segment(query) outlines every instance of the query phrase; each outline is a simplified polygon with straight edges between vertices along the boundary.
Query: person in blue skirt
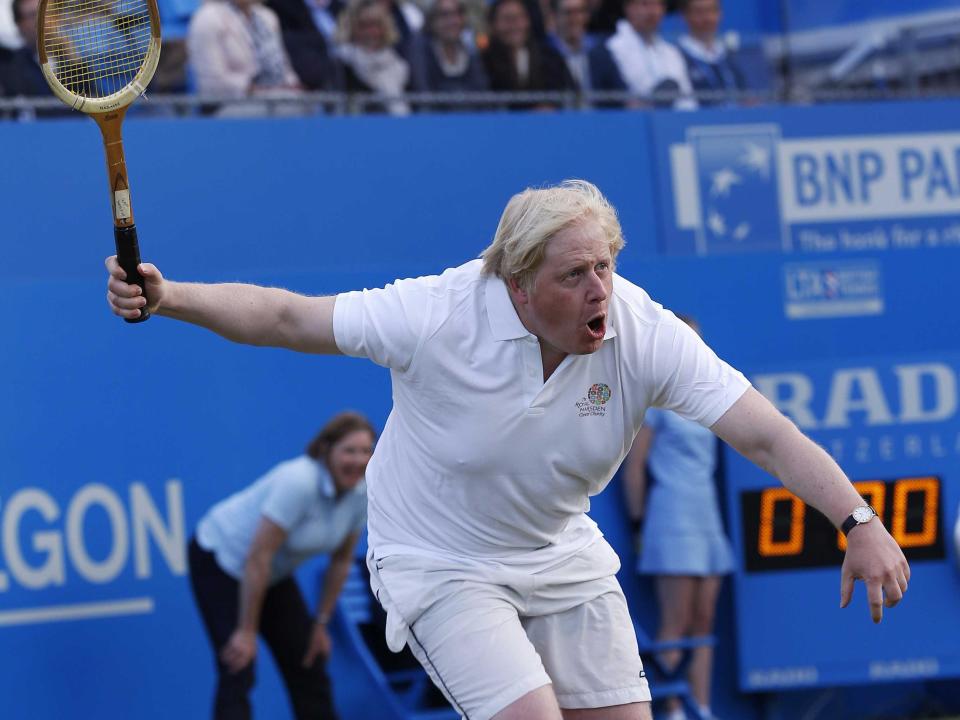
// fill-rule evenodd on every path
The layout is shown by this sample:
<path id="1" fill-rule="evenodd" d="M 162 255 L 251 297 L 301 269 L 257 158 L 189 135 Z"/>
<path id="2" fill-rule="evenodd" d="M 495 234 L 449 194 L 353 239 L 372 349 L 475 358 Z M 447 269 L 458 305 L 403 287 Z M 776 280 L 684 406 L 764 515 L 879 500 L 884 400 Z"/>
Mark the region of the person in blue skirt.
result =
<path id="1" fill-rule="evenodd" d="M 628 505 L 638 542 L 638 572 L 653 576 L 660 611 L 659 642 L 712 634 L 716 603 L 723 577 L 733 571 L 733 552 L 723 527 L 715 482 L 718 446 L 716 436 L 707 429 L 670 411 L 650 407 L 628 457 L 624 477 Z M 712 668 L 712 646 L 704 645 L 694 648 L 688 672 L 690 687 L 704 717 L 710 717 L 710 684 Z M 665 720 L 685 720 L 685 715 L 677 698 L 667 698 Z M 680 662 L 681 650 L 670 650 L 660 655 L 668 668 Z M 698 325 L 691 318 L 679 317 L 699 334 Z"/>

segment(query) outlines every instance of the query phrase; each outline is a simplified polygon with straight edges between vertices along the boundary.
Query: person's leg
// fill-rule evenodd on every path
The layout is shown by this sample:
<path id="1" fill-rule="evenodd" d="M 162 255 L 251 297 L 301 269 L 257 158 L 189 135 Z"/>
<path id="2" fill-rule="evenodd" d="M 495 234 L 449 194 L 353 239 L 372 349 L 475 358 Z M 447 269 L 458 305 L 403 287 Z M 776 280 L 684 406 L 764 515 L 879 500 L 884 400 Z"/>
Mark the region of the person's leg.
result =
<path id="1" fill-rule="evenodd" d="M 660 622 L 657 637 L 657 641 L 667 641 L 678 640 L 688 635 L 693 618 L 695 603 L 695 591 L 697 587 L 698 578 L 689 576 L 661 575 L 656 577 L 655 581 L 660 617 Z M 682 659 L 683 651 L 679 649 L 662 651 L 659 655 L 659 659 L 667 669 L 675 668 Z M 680 700 L 672 697 L 665 700 L 664 707 L 669 714 L 680 711 Z"/>
<path id="2" fill-rule="evenodd" d="M 261 613 L 260 630 L 272 653 L 286 685 L 295 717 L 299 720 L 334 720 L 337 716 L 334 708 L 330 683 L 325 666 L 325 658 L 317 657 L 307 668 L 302 664 L 312 632 L 312 619 L 295 579 L 291 577 L 281 581 L 270 588 L 265 596 Z"/>
<path id="3" fill-rule="evenodd" d="M 563 710 L 563 720 L 652 720 L 651 702 L 646 702 L 607 707 L 584 709 L 569 709 Z"/>
<path id="4" fill-rule="evenodd" d="M 632 621 L 625 598 L 615 579 L 611 577 L 578 584 L 586 598 L 576 605 L 548 612 L 557 596 L 549 591 L 542 596 L 547 606 L 538 603 L 533 606 L 533 610 L 546 613 L 524 617 L 523 622 L 528 636 L 541 657 L 547 672 L 553 681 L 553 689 L 564 718 L 594 718 L 598 720 L 644 720 L 650 717 L 650 692 L 640 658 Z M 603 590 L 602 594 L 591 598 L 589 593 Z"/>
<path id="5" fill-rule="evenodd" d="M 717 575 L 698 579 L 694 596 L 694 607 L 689 632 L 693 636 L 713 634 L 717 599 L 723 579 Z M 699 705 L 703 708 L 709 708 L 713 658 L 713 648 L 710 644 L 697 647 L 693 652 L 688 674 L 692 692 Z"/>
<path id="6" fill-rule="evenodd" d="M 392 555 L 378 558 L 370 551 L 367 560 L 373 594 L 387 613 L 385 636 L 390 649 L 397 653 L 407 646 L 454 709 L 469 720 L 489 720 L 519 701 L 536 704 L 529 720 L 560 720 L 559 712 L 550 713 L 548 699 L 546 708 L 541 707 L 544 691 L 526 699 L 527 695 L 552 684 L 540 658 L 525 632 L 518 616 L 518 605 L 534 582 L 529 573 L 494 567 L 467 566 L 441 559 L 418 556 Z"/>
<path id="7" fill-rule="evenodd" d="M 408 629 L 407 645 L 454 709 L 471 720 L 561 720 L 559 708 L 540 658 L 523 629 L 515 606 L 507 597 L 510 591 L 499 585 L 468 581 L 453 581 L 432 587 L 433 599 Z"/>
<path id="8" fill-rule="evenodd" d="M 253 662 L 237 673 L 232 673 L 221 661 L 219 655 L 236 627 L 239 609 L 239 583 L 220 568 L 212 553 L 203 549 L 192 538 L 188 553 L 191 588 L 210 641 L 218 674 L 213 716 L 217 720 L 248 720 L 251 716 L 248 694 L 255 681 Z"/>
<path id="9" fill-rule="evenodd" d="M 549 720 L 562 717 L 563 720 L 652 720 L 651 702 L 645 702 L 597 708 L 560 710 L 551 687 L 546 686 L 533 691 L 495 715 L 491 720 Z"/>
<path id="10" fill-rule="evenodd" d="M 567 715 L 562 715 L 551 685 L 546 685 L 532 691 L 512 703 L 494 716 L 491 720 L 560 720 Z"/>

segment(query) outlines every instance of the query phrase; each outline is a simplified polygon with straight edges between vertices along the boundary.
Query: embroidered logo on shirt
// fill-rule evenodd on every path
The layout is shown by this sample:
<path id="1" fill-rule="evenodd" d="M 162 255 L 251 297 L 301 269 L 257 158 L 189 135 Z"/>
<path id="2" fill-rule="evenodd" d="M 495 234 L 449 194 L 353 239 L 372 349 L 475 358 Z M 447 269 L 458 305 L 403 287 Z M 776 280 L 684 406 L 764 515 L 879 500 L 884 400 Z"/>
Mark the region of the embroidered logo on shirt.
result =
<path id="1" fill-rule="evenodd" d="M 588 390 L 586 396 L 576 403 L 579 417 L 592 416 L 605 416 L 606 410 L 605 405 L 611 397 L 611 389 L 606 383 L 598 383 L 592 385 Z"/>

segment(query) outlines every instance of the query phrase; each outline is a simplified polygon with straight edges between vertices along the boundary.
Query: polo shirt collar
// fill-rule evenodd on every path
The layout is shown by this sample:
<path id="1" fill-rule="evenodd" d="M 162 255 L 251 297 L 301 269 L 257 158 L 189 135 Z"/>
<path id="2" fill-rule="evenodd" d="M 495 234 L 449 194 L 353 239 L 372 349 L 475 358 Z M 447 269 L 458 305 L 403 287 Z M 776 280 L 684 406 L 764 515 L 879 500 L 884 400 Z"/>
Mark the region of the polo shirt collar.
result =
<path id="1" fill-rule="evenodd" d="M 506 283 L 498 276 L 491 274 L 486 277 L 485 284 L 485 295 L 487 312 L 493 337 L 497 341 L 512 340 L 527 337 L 532 335 L 522 323 L 510 298 Z"/>
<path id="2" fill-rule="evenodd" d="M 486 306 L 493 337 L 496 341 L 512 340 L 527 337 L 534 337 L 521 322 L 510 298 L 508 289 L 505 282 L 496 275 L 487 275 L 485 283 Z M 612 315 L 612 302 L 608 306 L 608 319 L 605 332 L 604 341 L 617 336 Z"/>

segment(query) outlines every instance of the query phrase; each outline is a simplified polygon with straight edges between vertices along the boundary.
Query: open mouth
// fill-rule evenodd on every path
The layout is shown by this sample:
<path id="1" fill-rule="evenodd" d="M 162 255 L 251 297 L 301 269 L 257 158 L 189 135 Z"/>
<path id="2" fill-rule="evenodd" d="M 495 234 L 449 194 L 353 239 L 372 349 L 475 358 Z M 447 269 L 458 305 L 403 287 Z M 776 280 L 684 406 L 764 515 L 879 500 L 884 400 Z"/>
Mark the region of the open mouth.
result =
<path id="1" fill-rule="evenodd" d="M 605 316 L 601 315 L 588 321 L 587 326 L 591 334 L 592 335 L 597 338 L 602 338 L 605 334 Z"/>

